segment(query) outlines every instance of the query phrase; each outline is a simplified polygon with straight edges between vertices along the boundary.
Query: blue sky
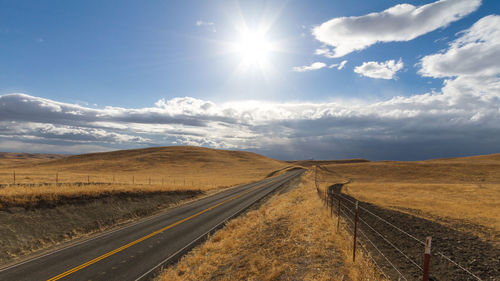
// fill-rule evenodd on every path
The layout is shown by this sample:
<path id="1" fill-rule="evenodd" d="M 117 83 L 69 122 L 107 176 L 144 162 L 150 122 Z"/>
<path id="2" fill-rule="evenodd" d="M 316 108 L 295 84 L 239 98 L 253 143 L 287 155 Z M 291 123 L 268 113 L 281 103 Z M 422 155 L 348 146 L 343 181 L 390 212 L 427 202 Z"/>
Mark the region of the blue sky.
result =
<path id="1" fill-rule="evenodd" d="M 282 159 L 366 157 L 372 159 L 419 159 L 500 152 L 499 79 L 500 68 L 498 18 L 500 2 L 491 0 L 402 1 L 290 1 L 0 1 L 0 111 L 0 150 L 15 151 L 76 153 L 158 145 L 200 145 L 209 147 L 251 150 Z"/>

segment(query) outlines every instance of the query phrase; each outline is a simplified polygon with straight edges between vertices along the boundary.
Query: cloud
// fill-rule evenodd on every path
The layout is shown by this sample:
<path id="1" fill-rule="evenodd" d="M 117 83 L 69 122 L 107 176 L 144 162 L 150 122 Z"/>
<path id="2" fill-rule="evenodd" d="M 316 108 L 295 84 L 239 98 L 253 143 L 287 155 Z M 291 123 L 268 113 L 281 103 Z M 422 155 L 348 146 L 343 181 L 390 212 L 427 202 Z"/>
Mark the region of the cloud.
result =
<path id="1" fill-rule="evenodd" d="M 292 71 L 299 72 L 303 72 L 317 70 L 326 67 L 326 64 L 321 62 L 315 62 L 308 66 L 300 66 L 294 67 L 293 66 Z"/>
<path id="2" fill-rule="evenodd" d="M 342 70 L 347 62 L 349 61 L 345 60 L 344 60 L 339 64 L 338 69 L 338 70 Z"/>
<path id="3" fill-rule="evenodd" d="M 203 27 L 208 27 L 212 32 L 216 32 L 215 22 L 214 24 L 214 22 L 210 22 L 199 20 L 197 21 L 196 22 L 196 26 Z"/>
<path id="4" fill-rule="evenodd" d="M 390 60 L 383 62 L 377 62 L 373 61 L 365 62 L 360 66 L 355 67 L 354 72 L 367 77 L 378 79 L 388 79 L 386 80 L 394 79 L 397 72 L 402 69 L 404 65 L 401 59 L 396 63 L 395 60 Z"/>
<path id="5" fill-rule="evenodd" d="M 457 77 L 477 77 L 494 76 L 500 73 L 500 16 L 495 15 L 491 15 L 483 18 L 478 21 L 470 28 L 460 33 L 460 37 L 449 44 L 449 48 L 443 52 L 426 56 L 421 59 L 420 64 L 421 68 L 419 72 L 422 76 L 438 78 Z"/>
<path id="6" fill-rule="evenodd" d="M 342 61 L 341 63 L 337 63 L 329 65 L 328 68 L 337 68 L 337 70 L 339 70 L 343 69 L 345 65 L 348 61 L 346 60 Z"/>
<path id="7" fill-rule="evenodd" d="M 344 56 L 354 51 L 358 51 L 366 48 L 378 42 L 408 41 L 437 29 L 445 27 L 452 22 L 456 21 L 476 10 L 481 4 L 481 0 L 443 0 L 416 7 L 410 4 L 398 4 L 381 12 L 358 16 L 334 18 L 314 28 L 312 32 L 316 39 L 325 44 L 325 46 L 316 50 L 316 54 L 323 55 L 330 58 L 335 58 Z M 328 46 L 334 47 L 330 50 Z"/>
<path id="8" fill-rule="evenodd" d="M 253 101 L 245 101 L 218 103 L 188 97 L 159 100 L 154 107 L 138 108 L 126 108 L 108 107 L 97 109 L 68 104 L 23 94 L 0 95 L 0 151 L 60 152 L 73 153 L 89 152 L 93 147 L 97 151 L 122 148 L 131 148 L 155 145 L 200 145 L 209 147 L 250 150 L 281 159 L 306 158 L 331 158 L 364 157 L 372 159 L 396 159 L 403 160 L 500 152 L 500 99 L 493 94 L 478 96 L 466 88 L 455 88 L 453 95 L 442 93 L 430 93 L 408 97 L 396 97 L 389 100 L 373 103 L 352 103 L 342 102 L 316 103 L 277 103 Z"/>

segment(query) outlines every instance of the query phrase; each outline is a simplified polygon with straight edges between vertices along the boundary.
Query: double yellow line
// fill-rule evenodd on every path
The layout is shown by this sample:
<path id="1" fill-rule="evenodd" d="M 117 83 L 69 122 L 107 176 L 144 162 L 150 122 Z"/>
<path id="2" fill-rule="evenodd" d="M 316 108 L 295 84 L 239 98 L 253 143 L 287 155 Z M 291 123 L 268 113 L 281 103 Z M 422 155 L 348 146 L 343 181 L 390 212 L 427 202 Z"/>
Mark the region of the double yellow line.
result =
<path id="1" fill-rule="evenodd" d="M 53 281 L 58 280 L 91 265 L 104 259 L 126 249 L 143 241 L 159 234 L 166 230 L 167 230 L 189 220 L 218 207 L 229 202 L 245 195 L 257 189 L 262 187 L 268 183 L 266 182 L 248 190 L 238 195 L 232 197 L 190 216 L 153 232 L 136 240 L 104 254 L 60 274 L 47 280 L 48 281 Z"/>

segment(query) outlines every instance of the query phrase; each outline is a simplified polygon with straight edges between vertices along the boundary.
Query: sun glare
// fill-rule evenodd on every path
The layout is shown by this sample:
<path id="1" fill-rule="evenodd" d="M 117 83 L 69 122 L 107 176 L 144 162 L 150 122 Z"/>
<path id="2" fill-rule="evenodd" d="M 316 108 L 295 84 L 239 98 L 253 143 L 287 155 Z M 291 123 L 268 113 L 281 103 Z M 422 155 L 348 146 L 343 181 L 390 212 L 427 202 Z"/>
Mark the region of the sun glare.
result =
<path id="1" fill-rule="evenodd" d="M 239 53 L 244 61 L 251 64 L 253 63 L 258 64 L 265 62 L 269 53 L 272 49 L 271 43 L 266 39 L 264 34 L 257 32 L 246 31 L 241 34 L 241 38 L 239 42 L 235 45 L 235 51 Z"/>

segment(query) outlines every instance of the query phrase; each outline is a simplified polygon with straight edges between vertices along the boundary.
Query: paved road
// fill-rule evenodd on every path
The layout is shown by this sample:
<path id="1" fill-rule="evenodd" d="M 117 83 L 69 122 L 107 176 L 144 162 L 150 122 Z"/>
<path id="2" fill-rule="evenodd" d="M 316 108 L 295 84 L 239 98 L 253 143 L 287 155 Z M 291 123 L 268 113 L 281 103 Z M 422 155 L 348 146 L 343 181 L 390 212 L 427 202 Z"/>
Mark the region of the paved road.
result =
<path id="1" fill-rule="evenodd" d="M 7 268 L 0 270 L 0 280 L 94 280 L 145 280 L 150 279 L 158 268 L 165 263 L 172 262 L 179 258 L 184 252 L 207 235 L 212 230 L 220 226 L 228 219 L 236 215 L 263 197 L 302 173 L 302 170 L 295 170 L 282 175 L 257 182 L 240 186 L 171 210 L 167 212 L 136 223 L 125 226 L 119 229 L 47 254 Z"/>

